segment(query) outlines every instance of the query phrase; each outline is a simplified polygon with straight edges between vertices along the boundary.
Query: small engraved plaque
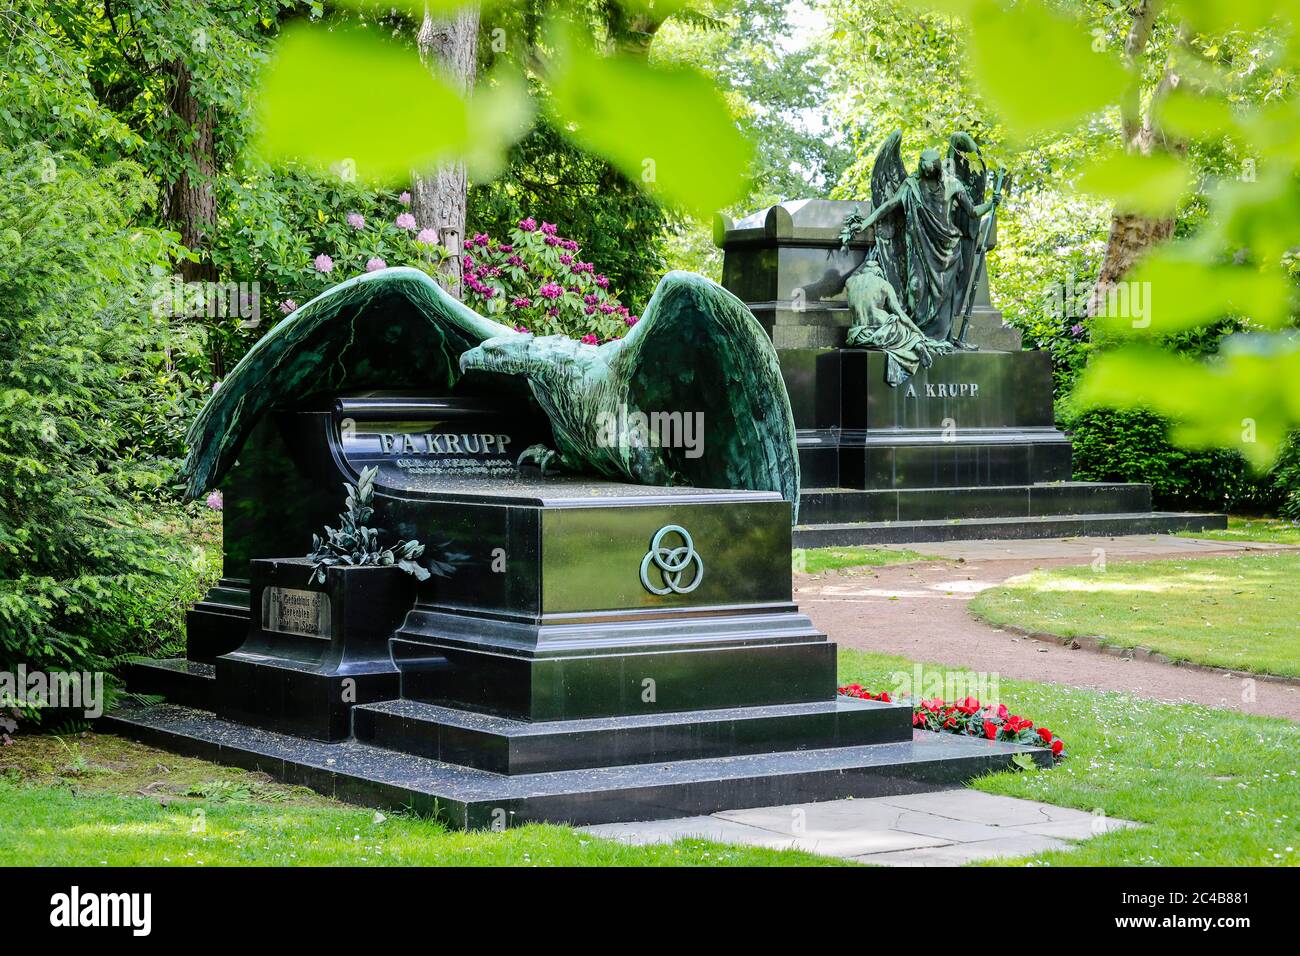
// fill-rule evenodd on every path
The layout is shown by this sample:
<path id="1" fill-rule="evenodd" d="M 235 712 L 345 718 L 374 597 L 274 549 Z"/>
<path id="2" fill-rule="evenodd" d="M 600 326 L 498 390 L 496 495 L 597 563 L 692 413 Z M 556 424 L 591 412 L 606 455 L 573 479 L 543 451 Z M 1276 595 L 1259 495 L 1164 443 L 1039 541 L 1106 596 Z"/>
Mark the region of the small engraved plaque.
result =
<path id="1" fill-rule="evenodd" d="M 266 631 L 327 639 L 331 638 L 331 607 L 328 595 L 322 592 L 276 587 L 265 587 L 262 593 L 262 628 Z"/>

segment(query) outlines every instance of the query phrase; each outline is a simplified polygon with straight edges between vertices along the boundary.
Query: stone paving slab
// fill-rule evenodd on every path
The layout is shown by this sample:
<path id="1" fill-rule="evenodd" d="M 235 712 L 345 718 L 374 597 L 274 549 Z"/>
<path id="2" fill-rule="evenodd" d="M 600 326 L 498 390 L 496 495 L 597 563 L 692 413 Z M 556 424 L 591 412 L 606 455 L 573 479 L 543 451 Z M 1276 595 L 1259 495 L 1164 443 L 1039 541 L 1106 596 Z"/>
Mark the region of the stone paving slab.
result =
<path id="1" fill-rule="evenodd" d="M 877 865 L 906 866 L 951 866 L 998 857 L 1031 855 L 1049 850 L 1069 850 L 1077 841 L 1137 824 L 1034 801 L 993 795 L 966 789 L 888 797 L 832 801 L 718 812 L 714 815 L 583 827 L 583 832 L 635 845 L 672 842 L 684 838 L 705 838 L 721 842 L 781 849 L 795 849 Z"/>

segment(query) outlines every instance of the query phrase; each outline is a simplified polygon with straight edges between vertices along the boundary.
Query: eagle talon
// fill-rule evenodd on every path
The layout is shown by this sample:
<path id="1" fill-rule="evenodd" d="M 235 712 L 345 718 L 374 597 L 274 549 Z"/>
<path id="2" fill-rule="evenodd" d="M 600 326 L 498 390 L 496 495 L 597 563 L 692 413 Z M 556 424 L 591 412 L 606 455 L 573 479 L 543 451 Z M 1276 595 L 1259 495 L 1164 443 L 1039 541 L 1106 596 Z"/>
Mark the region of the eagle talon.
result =
<path id="1" fill-rule="evenodd" d="M 559 456 L 557 452 L 542 444 L 535 444 L 526 448 L 519 456 L 517 460 L 517 469 L 521 471 L 526 461 L 531 461 L 538 465 L 542 477 L 546 477 L 549 467 Z"/>

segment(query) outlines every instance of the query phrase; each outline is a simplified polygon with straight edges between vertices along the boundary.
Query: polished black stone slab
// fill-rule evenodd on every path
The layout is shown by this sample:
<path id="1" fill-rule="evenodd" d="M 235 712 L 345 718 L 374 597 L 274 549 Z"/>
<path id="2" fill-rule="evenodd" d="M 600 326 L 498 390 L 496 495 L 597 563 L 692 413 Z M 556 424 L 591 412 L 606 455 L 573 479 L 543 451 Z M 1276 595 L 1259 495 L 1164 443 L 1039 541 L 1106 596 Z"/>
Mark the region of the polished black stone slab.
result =
<path id="1" fill-rule="evenodd" d="M 828 701 L 553 722 L 520 721 L 405 700 L 386 701 L 354 709 L 354 737 L 364 743 L 502 774 L 519 774 L 730 756 L 744 754 L 854 746 L 911 740 L 911 706 L 843 698 Z"/>
<path id="2" fill-rule="evenodd" d="M 835 647 L 800 613 L 722 615 L 662 621 L 628 619 L 549 628 L 520 627 L 418 609 L 392 643 L 393 656 L 402 675 L 401 697 L 536 721 L 549 721 L 828 700 L 835 690 Z M 527 645 L 547 630 L 577 632 L 575 643 L 553 646 L 510 648 L 512 636 Z M 476 633 L 464 625 L 478 622 L 498 624 Z"/>
<path id="3" fill-rule="evenodd" d="M 328 744 L 224 721 L 205 712 L 168 704 L 145 707 L 121 707 L 102 719 L 99 727 L 183 754 L 267 773 L 288 783 L 302 785 L 345 801 L 386 808 L 409 808 L 433 815 L 456 828 L 501 828 L 532 822 L 590 824 L 699 815 L 730 809 L 920 792 L 957 787 L 982 774 L 1009 769 L 1013 757 L 1024 752 L 1045 768 L 1051 762 L 1045 749 L 916 731 L 911 740 L 893 743 L 507 776 L 396 752 L 352 741 Z"/>
<path id="4" fill-rule="evenodd" d="M 257 609 L 246 640 L 238 649 L 216 659 L 216 710 L 222 717 L 258 726 L 324 740 L 341 740 L 351 735 L 350 710 L 355 704 L 390 699 L 398 694 L 399 676 L 389 654 L 388 641 L 415 603 L 415 579 L 394 567 L 330 567 L 324 585 L 309 583 L 311 562 L 304 558 L 275 560 L 259 559 L 251 562 L 252 607 Z M 320 634 L 314 620 L 301 627 L 271 618 L 271 598 L 275 594 L 314 598 L 328 616 Z"/>
<path id="5" fill-rule="evenodd" d="M 235 650 L 246 639 L 250 618 L 249 612 L 250 602 L 247 577 L 239 579 L 223 577 L 186 615 L 186 656 L 192 660 L 211 664 L 220 655 Z"/>
<path id="6" fill-rule="evenodd" d="M 853 429 L 919 429 L 964 431 L 974 429 L 1055 429 L 1050 356 L 1043 352 L 960 352 L 937 357 L 931 369 L 921 369 L 903 385 L 890 386 L 886 379 L 886 356 L 881 352 L 856 349 L 785 349 L 777 352 L 798 430 Z"/>
<path id="7" fill-rule="evenodd" d="M 129 690 L 136 694 L 165 697 L 168 702 L 206 710 L 214 710 L 216 706 L 215 690 L 216 685 L 214 664 L 180 658 L 131 661 L 125 668 L 124 675 Z"/>
<path id="8" fill-rule="evenodd" d="M 840 524 L 859 522 L 905 522 L 978 518 L 1104 515 L 1108 513 L 1141 513 L 1151 511 L 1150 485 L 1131 483 L 1062 482 L 1057 484 L 965 487 L 890 490 L 810 489 L 801 494 L 801 519 L 803 525 Z"/>
<path id="9" fill-rule="evenodd" d="M 794 537 L 796 548 L 898 544 L 990 539 L 996 540 L 1145 534 L 1168 534 L 1226 528 L 1228 518 L 1222 514 L 1169 512 L 1057 515 L 879 522 L 809 524 L 796 527 Z"/>

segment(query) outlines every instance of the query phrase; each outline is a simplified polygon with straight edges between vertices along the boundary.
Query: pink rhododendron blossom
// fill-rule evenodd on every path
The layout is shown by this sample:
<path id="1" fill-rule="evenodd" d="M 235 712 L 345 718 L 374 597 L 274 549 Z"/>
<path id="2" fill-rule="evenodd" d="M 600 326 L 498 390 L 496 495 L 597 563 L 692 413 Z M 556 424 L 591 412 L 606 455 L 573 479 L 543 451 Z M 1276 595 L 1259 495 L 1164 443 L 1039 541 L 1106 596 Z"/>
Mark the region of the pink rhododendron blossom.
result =
<path id="1" fill-rule="evenodd" d="M 536 220 L 531 217 L 529 217 L 519 221 L 518 227 L 521 231 L 528 232 L 534 232 L 537 228 Z"/>
<path id="2" fill-rule="evenodd" d="M 590 333 L 583 336 L 581 340 L 582 344 L 596 345 L 599 341 L 597 335 Z"/>
<path id="3" fill-rule="evenodd" d="M 317 272 L 325 274 L 332 272 L 334 267 L 334 260 L 328 255 L 323 253 L 314 258 L 314 266 Z"/>
<path id="4" fill-rule="evenodd" d="M 488 246 L 490 242 L 490 239 L 488 235 L 484 233 L 476 233 L 472 240 L 472 244 L 478 246 Z"/>
<path id="5" fill-rule="evenodd" d="M 549 246 L 556 246 L 559 244 L 559 240 L 555 236 L 551 235 L 546 235 L 544 239 L 545 244 Z"/>
<path id="6" fill-rule="evenodd" d="M 425 245 L 437 245 L 439 240 L 437 231 L 431 228 L 425 228 L 418 233 L 416 237 L 417 244 Z"/>
<path id="7" fill-rule="evenodd" d="M 538 290 L 538 294 L 545 298 L 553 300 L 558 299 L 563 293 L 563 289 L 557 284 L 552 282 L 545 284 Z"/>
<path id="8" fill-rule="evenodd" d="M 526 326 L 520 325 L 516 325 L 514 330 L 519 333 L 530 334 L 530 330 Z"/>
<path id="9" fill-rule="evenodd" d="M 404 206 L 409 206 L 411 202 L 411 194 L 407 191 L 403 191 L 399 196 L 399 202 Z"/>
<path id="10" fill-rule="evenodd" d="M 395 225 L 399 228 L 404 230 L 413 231 L 416 229 L 416 222 L 414 217 L 410 212 L 399 213 L 395 220 Z"/>
<path id="11" fill-rule="evenodd" d="M 347 224 L 356 230 L 361 230 L 365 228 L 366 222 L 365 217 L 358 213 L 354 212 L 348 214 L 346 217 Z"/>
<path id="12" fill-rule="evenodd" d="M 512 299 L 511 302 L 511 306 L 515 308 L 528 308 L 533 304 L 529 297 L 520 296 Z M 519 326 L 516 330 L 518 331 L 523 328 Z"/>
<path id="13" fill-rule="evenodd" d="M 566 265 L 570 265 L 573 261 L 573 257 L 571 255 L 563 254 L 558 257 L 560 262 Z"/>
<path id="14" fill-rule="evenodd" d="M 215 511 L 222 511 L 224 505 L 222 493 L 218 490 L 213 490 L 207 497 L 205 503 L 208 508 Z"/>
<path id="15" fill-rule="evenodd" d="M 610 283 L 608 278 L 602 274 L 598 274 L 594 276 L 594 281 L 597 286 L 602 289 L 608 289 Z"/>
<path id="16" fill-rule="evenodd" d="M 287 299 L 279 304 L 279 309 L 283 314 L 288 315 L 296 311 L 299 307 L 295 300 L 291 299 Z"/>
<path id="17" fill-rule="evenodd" d="M 625 320 L 625 324 L 630 327 L 636 325 L 640 318 L 636 315 L 629 315 Z"/>
<path id="18" fill-rule="evenodd" d="M 377 257 L 372 257 L 367 262 L 365 267 L 367 272 L 375 272 L 388 268 L 387 264 L 384 259 Z"/>
<path id="19" fill-rule="evenodd" d="M 543 221 L 541 225 L 541 230 L 544 235 L 552 236 L 556 236 L 557 232 L 557 228 L 555 224 L 550 223 Z"/>

